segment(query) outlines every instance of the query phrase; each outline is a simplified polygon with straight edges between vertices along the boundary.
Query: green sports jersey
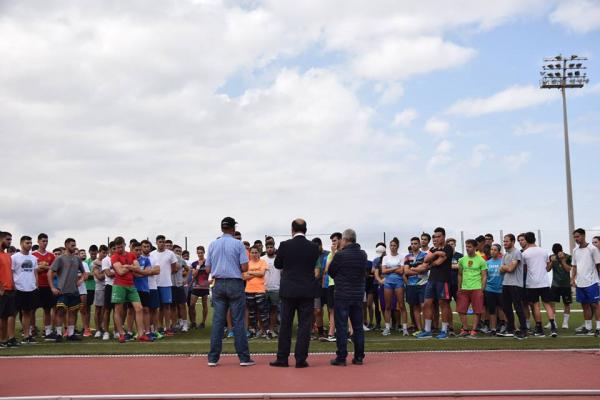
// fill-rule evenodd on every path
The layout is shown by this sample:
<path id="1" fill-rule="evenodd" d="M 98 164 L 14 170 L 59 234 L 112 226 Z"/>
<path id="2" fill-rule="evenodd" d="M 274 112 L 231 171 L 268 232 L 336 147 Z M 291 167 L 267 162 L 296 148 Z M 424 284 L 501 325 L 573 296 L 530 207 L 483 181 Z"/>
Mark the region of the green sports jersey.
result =
<path id="1" fill-rule="evenodd" d="M 551 257 L 552 273 L 553 273 L 552 286 L 555 287 L 570 287 L 570 272 L 566 272 L 560 264 L 560 263 L 556 256 Z M 565 253 L 566 259 L 566 263 L 571 266 L 571 256 Z"/>
<path id="2" fill-rule="evenodd" d="M 90 291 L 94 291 L 96 286 L 96 284 L 94 278 L 93 273 L 94 272 L 90 272 L 85 282 L 86 290 Z M 88 266 L 90 270 L 91 271 L 93 271 L 93 262 L 94 261 L 89 258 L 84 261 Z"/>
<path id="3" fill-rule="evenodd" d="M 486 261 L 479 255 L 472 256 L 474 257 L 464 256 L 458 260 L 459 271 L 462 271 L 462 282 L 461 289 L 466 290 L 477 290 L 482 289 L 482 271 L 486 270 L 488 269 Z"/>

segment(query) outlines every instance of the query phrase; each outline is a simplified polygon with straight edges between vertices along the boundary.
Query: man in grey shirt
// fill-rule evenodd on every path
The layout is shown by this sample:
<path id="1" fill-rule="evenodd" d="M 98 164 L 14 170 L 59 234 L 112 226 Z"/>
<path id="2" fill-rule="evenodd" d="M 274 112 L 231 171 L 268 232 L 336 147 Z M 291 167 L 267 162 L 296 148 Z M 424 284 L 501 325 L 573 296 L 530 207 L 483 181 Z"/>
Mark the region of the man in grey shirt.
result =
<path id="1" fill-rule="evenodd" d="M 500 273 L 504 274 L 503 283 L 503 291 L 502 295 L 503 307 L 507 320 L 507 328 L 505 332 L 496 334 L 499 336 L 514 337 L 517 339 L 524 339 L 527 334 L 527 330 L 525 314 L 523 308 L 523 301 L 525 300 L 524 277 L 524 269 L 521 252 L 514 247 L 516 239 L 513 234 L 506 234 L 503 239 L 503 244 L 506 252 L 503 258 Z M 520 331 L 516 331 L 513 311 L 513 307 L 518 316 L 520 327 Z"/>
<path id="2" fill-rule="evenodd" d="M 78 288 L 87 278 L 87 274 L 77 253 L 76 242 L 72 237 L 65 240 L 65 253 L 57 258 L 56 258 L 48 272 L 48 279 L 50 288 L 52 292 L 57 298 L 57 320 L 56 324 L 57 336 L 57 342 L 62 341 L 62 330 L 65 313 L 67 310 L 67 336 L 69 341 L 78 341 L 82 339 L 74 334 L 76 317 L 80 304 L 80 298 Z M 58 285 L 54 286 L 54 277 L 56 274 L 58 278 Z"/>

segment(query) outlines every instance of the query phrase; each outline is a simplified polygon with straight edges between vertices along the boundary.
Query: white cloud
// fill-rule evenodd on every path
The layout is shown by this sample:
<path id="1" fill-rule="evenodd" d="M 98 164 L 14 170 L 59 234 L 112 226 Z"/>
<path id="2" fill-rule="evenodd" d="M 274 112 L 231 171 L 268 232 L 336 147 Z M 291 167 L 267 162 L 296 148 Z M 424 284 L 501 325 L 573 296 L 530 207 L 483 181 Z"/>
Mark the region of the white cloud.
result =
<path id="1" fill-rule="evenodd" d="M 403 110 L 395 115 L 393 120 L 392 125 L 396 127 L 406 127 L 410 125 L 418 116 L 418 112 L 413 108 L 408 108 Z"/>
<path id="2" fill-rule="evenodd" d="M 531 85 L 529 86 L 512 86 L 489 97 L 483 98 L 470 98 L 457 101 L 446 110 L 446 114 L 473 117 L 491 113 L 512 111 L 530 107 L 549 102 L 557 98 L 559 95 L 557 91 L 543 90 Z"/>
<path id="3" fill-rule="evenodd" d="M 491 148 L 488 144 L 479 144 L 474 146 L 472 152 L 471 159 L 470 157 L 469 164 L 473 167 L 480 167 L 486 159 L 487 160 L 494 157 L 490 152 Z"/>
<path id="4" fill-rule="evenodd" d="M 505 156 L 503 160 L 506 167 L 510 170 L 514 172 L 518 171 L 519 169 L 529 161 L 531 155 L 528 151 L 523 151 L 518 153 Z"/>
<path id="5" fill-rule="evenodd" d="M 442 136 L 446 134 L 449 129 L 449 124 L 447 121 L 440 119 L 436 117 L 430 117 L 426 122 L 424 128 L 425 131 L 434 135 L 438 136 Z"/>
<path id="6" fill-rule="evenodd" d="M 470 60 L 476 53 L 473 49 L 465 48 L 452 43 L 443 41 L 440 37 L 417 37 L 413 38 L 390 38 L 362 52 L 353 62 L 353 68 L 357 75 L 370 79 L 382 79 L 389 80 L 404 79 L 412 75 L 429 73 L 433 71 L 446 69 L 463 64 Z"/>
<path id="7" fill-rule="evenodd" d="M 554 11 L 550 14 L 549 18 L 551 22 L 559 24 L 565 27 L 569 30 L 581 34 L 600 29 L 600 2 L 596 0 L 563 0 Z"/>
<path id="8" fill-rule="evenodd" d="M 379 103 L 384 105 L 388 105 L 393 103 L 400 99 L 404 94 L 404 89 L 401 83 L 396 82 L 386 85 L 381 83 L 377 84 L 375 88 L 376 92 L 380 93 Z"/>
<path id="9" fill-rule="evenodd" d="M 444 138 L 436 147 L 434 153 L 430 158 L 428 162 L 428 169 L 430 172 L 434 170 L 438 167 L 445 165 L 451 162 L 453 158 L 452 159 L 451 152 L 454 147 L 452 143 L 448 140 Z"/>
<path id="10" fill-rule="evenodd" d="M 536 135 L 550 132 L 554 132 L 554 133 L 562 131 L 562 124 L 556 123 L 538 122 L 530 121 L 526 121 L 514 127 L 513 134 L 517 136 Z"/>

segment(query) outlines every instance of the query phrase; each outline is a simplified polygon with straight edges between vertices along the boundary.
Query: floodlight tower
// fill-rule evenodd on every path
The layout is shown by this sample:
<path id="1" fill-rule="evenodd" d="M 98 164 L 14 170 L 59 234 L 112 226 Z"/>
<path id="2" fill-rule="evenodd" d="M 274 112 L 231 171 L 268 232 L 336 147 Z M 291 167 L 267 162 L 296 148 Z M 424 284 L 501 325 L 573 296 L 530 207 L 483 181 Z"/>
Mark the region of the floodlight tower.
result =
<path id="1" fill-rule="evenodd" d="M 570 247 L 569 251 L 572 251 L 575 245 L 572 233 L 575 229 L 574 222 L 574 217 L 571 174 L 569 141 L 567 116 L 566 93 L 566 88 L 582 88 L 590 81 L 587 77 L 586 68 L 583 63 L 587 58 L 574 55 L 568 57 L 564 57 L 560 55 L 550 58 L 544 58 L 544 64 L 541 71 L 540 88 L 547 89 L 560 89 L 562 93 L 564 137 L 565 164 L 566 174 L 567 197 L 568 219 L 569 230 L 568 234 Z"/>

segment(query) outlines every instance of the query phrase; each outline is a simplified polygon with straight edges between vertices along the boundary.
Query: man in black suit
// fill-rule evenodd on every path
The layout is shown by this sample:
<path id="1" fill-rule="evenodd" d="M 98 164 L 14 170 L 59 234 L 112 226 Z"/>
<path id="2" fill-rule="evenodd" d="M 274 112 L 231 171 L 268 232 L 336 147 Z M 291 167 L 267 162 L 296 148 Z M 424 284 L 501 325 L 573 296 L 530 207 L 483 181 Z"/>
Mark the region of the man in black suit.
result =
<path id="1" fill-rule="evenodd" d="M 281 311 L 281 322 L 278 343 L 277 359 L 269 364 L 274 367 L 288 367 L 288 360 L 291 346 L 292 326 L 295 313 L 298 312 L 298 329 L 295 350 L 296 368 L 303 368 L 308 367 L 307 359 L 310 339 L 310 330 L 312 322 L 314 303 L 314 299 L 317 295 L 318 282 L 315 276 L 315 265 L 320 253 L 317 245 L 306 239 L 306 222 L 301 219 L 297 219 L 292 222 L 292 232 L 293 238 L 281 243 L 274 262 L 275 268 L 282 270 L 280 285 Z"/>

